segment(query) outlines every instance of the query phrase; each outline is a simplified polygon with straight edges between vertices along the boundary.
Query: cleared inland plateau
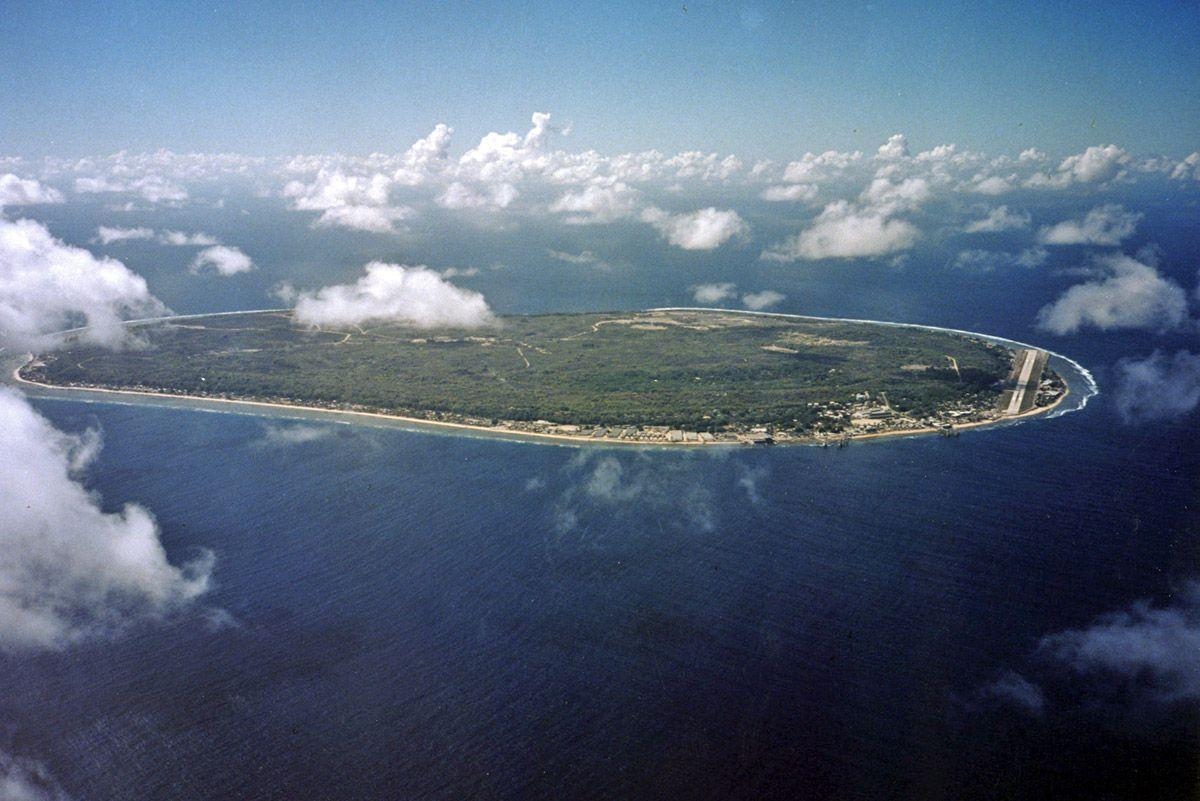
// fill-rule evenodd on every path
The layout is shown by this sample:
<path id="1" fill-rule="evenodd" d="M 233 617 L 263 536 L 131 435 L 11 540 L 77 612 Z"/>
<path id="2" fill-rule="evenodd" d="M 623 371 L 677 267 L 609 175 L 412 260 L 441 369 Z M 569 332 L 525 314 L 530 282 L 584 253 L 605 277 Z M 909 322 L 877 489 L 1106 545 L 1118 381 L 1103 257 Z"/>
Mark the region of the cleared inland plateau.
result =
<path id="1" fill-rule="evenodd" d="M 427 329 L 392 323 L 340 329 L 314 328 L 297 324 L 288 312 L 221 314 L 136 324 L 133 332 L 140 345 L 115 352 L 79 344 L 69 336 L 62 349 L 35 357 L 20 372 L 21 379 L 46 384 L 254 401 L 381 414 L 534 435 L 650 443 L 838 441 L 851 437 L 953 430 L 1050 409 L 1067 391 L 1039 351 L 1016 351 L 976 337 L 929 329 L 702 310 L 658 310 L 641 312 L 555 314 L 501 317 L 487 327 Z"/>

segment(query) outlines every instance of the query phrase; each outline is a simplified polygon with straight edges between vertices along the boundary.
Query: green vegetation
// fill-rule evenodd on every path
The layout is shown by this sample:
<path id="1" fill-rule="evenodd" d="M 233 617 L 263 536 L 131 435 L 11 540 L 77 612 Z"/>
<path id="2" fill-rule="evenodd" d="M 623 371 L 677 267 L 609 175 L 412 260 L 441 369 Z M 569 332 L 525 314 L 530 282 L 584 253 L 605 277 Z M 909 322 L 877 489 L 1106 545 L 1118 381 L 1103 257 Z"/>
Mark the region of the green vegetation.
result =
<path id="1" fill-rule="evenodd" d="M 672 311 L 504 317 L 492 328 L 424 330 L 389 324 L 349 330 L 310 330 L 296 325 L 287 313 L 219 315 L 140 326 L 134 331 L 145 346 L 112 352 L 72 344 L 27 366 L 24 376 L 47 383 L 147 389 L 223 397 L 283 400 L 321 406 L 345 406 L 419 416 L 442 415 L 486 421 L 548 421 L 589 426 L 654 425 L 698 431 L 725 431 L 766 424 L 803 433 L 827 425 L 820 415 L 831 404 L 853 404 L 857 393 L 885 394 L 893 410 L 918 418 L 948 406 L 994 407 L 1012 362 L 1011 351 L 975 338 L 930 330 L 713 312 Z"/>

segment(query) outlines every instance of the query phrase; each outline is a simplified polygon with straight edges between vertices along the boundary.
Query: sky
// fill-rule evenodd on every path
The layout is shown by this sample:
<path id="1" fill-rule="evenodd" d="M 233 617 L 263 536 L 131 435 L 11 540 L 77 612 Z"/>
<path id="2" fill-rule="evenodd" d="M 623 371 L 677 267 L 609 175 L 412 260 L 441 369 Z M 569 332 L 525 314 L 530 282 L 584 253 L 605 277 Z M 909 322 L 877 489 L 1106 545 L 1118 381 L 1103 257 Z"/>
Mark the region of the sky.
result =
<path id="1" fill-rule="evenodd" d="M 750 158 L 791 159 L 806 151 L 869 149 L 898 131 L 921 149 L 948 142 L 990 152 L 1017 152 L 1033 146 L 1059 157 L 1099 142 L 1115 142 L 1140 154 L 1187 155 L 1200 129 L 1200 8 L 1194 3 L 706 3 L 180 3 L 68 3 L 7 1 L 0 30 L 0 155 L 77 156 L 165 148 L 181 152 L 234 152 L 251 155 L 394 152 L 445 121 L 467 142 L 494 130 L 516 130 L 536 109 L 571 127 L 575 147 L 611 154 L 645 149 L 718 151 Z"/>

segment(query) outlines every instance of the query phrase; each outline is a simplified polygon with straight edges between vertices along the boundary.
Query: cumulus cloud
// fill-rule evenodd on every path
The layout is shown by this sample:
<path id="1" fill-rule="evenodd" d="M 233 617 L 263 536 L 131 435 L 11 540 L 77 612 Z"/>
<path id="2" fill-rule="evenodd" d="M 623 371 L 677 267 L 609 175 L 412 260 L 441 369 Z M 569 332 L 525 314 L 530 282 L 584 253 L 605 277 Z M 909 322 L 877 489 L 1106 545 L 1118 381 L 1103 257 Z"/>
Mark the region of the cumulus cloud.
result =
<path id="1" fill-rule="evenodd" d="M 144 240 L 154 238 L 154 229 L 143 227 L 128 228 L 99 226 L 96 230 L 96 236 L 94 240 L 106 246 L 115 242 L 135 240 Z"/>
<path id="2" fill-rule="evenodd" d="M 1063 188 L 1076 184 L 1101 184 L 1124 177 L 1125 169 L 1132 159 L 1128 153 L 1119 147 L 1111 145 L 1089 147 L 1082 153 L 1070 156 L 1063 160 L 1055 173 L 1036 172 L 1024 184 L 1034 188 Z"/>
<path id="3" fill-rule="evenodd" d="M 83 342 L 117 347 L 127 341 L 127 332 L 121 321 L 130 317 L 162 314 L 166 309 L 150 292 L 144 279 L 130 271 L 119 261 L 109 258 L 98 258 L 86 250 L 68 245 L 53 237 L 45 227 L 31 220 L 11 221 L 0 219 L 0 346 L 39 350 L 54 346 L 53 332 L 83 325 L 89 326 L 79 335 Z"/>
<path id="4" fill-rule="evenodd" d="M 860 208 L 843 199 L 827 205 L 809 227 L 780 246 L 764 253 L 765 259 L 780 260 L 873 257 L 886 255 L 910 248 L 920 236 L 918 230 L 909 222 L 893 218 L 880 209 Z"/>
<path id="5" fill-rule="evenodd" d="M 882 160 L 893 160 L 905 157 L 909 155 L 907 139 L 905 135 L 901 134 L 894 134 L 888 138 L 887 142 L 880 147 L 877 152 L 876 158 Z"/>
<path id="6" fill-rule="evenodd" d="M 236 247 L 222 246 L 214 246 L 202 250 L 194 259 L 189 268 L 190 272 L 197 274 L 211 269 L 221 276 L 230 276 L 252 270 L 254 266 L 251 258 Z"/>
<path id="7" fill-rule="evenodd" d="M 848 168 L 862 159 L 862 152 L 843 152 L 830 150 L 819 154 L 807 153 L 800 159 L 788 163 L 784 169 L 783 180 L 790 183 L 819 182 L 826 181 L 838 176 Z"/>
<path id="8" fill-rule="evenodd" d="M 1041 308 L 1038 317 L 1038 327 L 1059 335 L 1074 333 L 1087 325 L 1102 330 L 1124 329 L 1167 330 L 1178 327 L 1187 319 L 1187 298 L 1183 288 L 1160 275 L 1154 267 L 1128 256 L 1118 254 L 1096 258 L 1096 263 L 1103 271 L 1102 277 L 1069 288 L 1053 303 Z"/>
<path id="9" fill-rule="evenodd" d="M 742 302 L 745 307 L 752 310 L 762 310 L 778 304 L 784 300 L 786 296 L 778 292 L 771 290 L 765 290 L 755 293 L 750 293 L 742 295 Z"/>
<path id="10" fill-rule="evenodd" d="M 1200 355 L 1181 349 L 1172 355 L 1156 351 L 1144 359 L 1123 359 L 1116 364 L 1117 386 L 1114 398 L 1119 412 L 1126 423 L 1145 423 L 1170 419 L 1190 413 L 1200 405 Z"/>
<path id="11" fill-rule="evenodd" d="M 491 323 L 494 318 L 483 296 L 476 292 L 459 288 L 448 282 L 436 272 L 426 267 L 372 262 L 366 265 L 365 275 L 353 284 L 328 286 L 316 292 L 303 292 L 298 295 L 294 313 L 296 320 L 305 324 L 321 326 L 349 326 L 372 322 L 396 322 L 422 327 L 477 327 Z"/>
<path id="12" fill-rule="evenodd" d="M 23 179 L 11 173 L 0 175 L 0 207 L 9 206 L 54 203 L 59 203 L 63 201 L 63 195 L 53 188 L 45 186 L 33 179 Z"/>
<path id="13" fill-rule="evenodd" d="M 96 193 L 135 193 L 151 203 L 165 202 L 181 202 L 189 197 L 187 190 L 180 185 L 158 174 L 148 174 L 132 180 L 119 180 L 106 177 L 82 177 L 75 180 L 74 191 L 81 194 Z"/>
<path id="14" fill-rule="evenodd" d="M 719 210 L 714 207 L 705 208 L 693 213 L 673 215 L 655 207 L 649 207 L 642 212 L 642 220 L 654 226 L 671 244 L 686 250 L 709 250 L 717 248 L 736 235 L 744 235 L 750 228 L 734 210 Z"/>
<path id="15" fill-rule="evenodd" d="M 1172 168 L 1170 176 L 1171 180 L 1185 180 L 1189 179 L 1193 180 L 1200 181 L 1200 150 L 1190 154 Z"/>
<path id="16" fill-rule="evenodd" d="M 439 122 L 429 135 L 416 141 L 406 152 L 402 158 L 402 162 L 392 177 L 397 183 L 414 186 L 423 182 L 433 173 L 441 171 L 446 166 L 453 130 L 448 126 Z"/>
<path id="17" fill-rule="evenodd" d="M 1090 210 L 1082 219 L 1064 221 L 1052 226 L 1042 228 L 1039 232 L 1038 239 L 1042 244 L 1057 245 L 1093 245 L 1116 246 L 1133 234 L 1143 214 L 1128 211 L 1118 204 L 1106 204 Z"/>
<path id="18" fill-rule="evenodd" d="M 376 233 L 395 233 L 395 222 L 408 218 L 413 213 L 409 207 L 371 206 L 348 205 L 333 207 L 325 210 L 312 224 L 316 227 L 340 227 Z"/>
<path id="19" fill-rule="evenodd" d="M 1129 163 L 1131 157 L 1122 149 L 1112 144 L 1104 146 L 1095 146 L 1087 148 L 1083 153 L 1067 157 L 1058 168 L 1060 174 L 1069 175 L 1074 182 L 1091 183 L 1107 181 L 1118 176 L 1122 167 Z"/>
<path id="20" fill-rule="evenodd" d="M 471 209 L 494 210 L 507 208 L 519 195 L 518 191 L 511 183 L 503 182 L 488 187 L 482 191 L 477 191 L 457 181 L 450 184 L 435 200 L 438 205 L 448 209 Z"/>
<path id="21" fill-rule="evenodd" d="M 209 553 L 179 568 L 168 563 L 154 518 L 142 507 L 129 503 L 116 513 L 104 513 L 96 495 L 79 482 L 79 475 L 99 450 L 99 434 L 70 435 L 57 430 L 12 389 L 0 387 L 0 440 L 6 457 L 0 461 L 0 486 L 6 501 L 0 509 L 0 549 L 5 555 L 0 565 L 0 648 L 11 651 L 60 648 L 83 639 L 117 633 L 135 620 L 159 618 L 188 604 L 207 590 L 213 561 Z"/>
<path id="22" fill-rule="evenodd" d="M 782 184 L 770 186 L 763 190 L 760 196 L 764 200 L 776 202 L 797 201 L 811 201 L 818 195 L 818 189 L 815 185 L 798 183 L 796 184 Z"/>
<path id="23" fill-rule="evenodd" d="M 639 195 L 637 191 L 622 182 L 616 182 L 609 185 L 592 184 L 579 191 L 566 193 L 551 204 L 549 208 L 549 212 L 566 214 L 564 221 L 570 224 L 598 224 L 609 223 L 630 215 L 635 209 Z"/>
<path id="24" fill-rule="evenodd" d="M 338 170 L 322 169 L 311 183 L 292 181 L 285 186 L 282 196 L 293 199 L 293 208 L 300 210 L 325 210 L 333 208 L 351 206 L 383 206 L 387 204 L 391 180 L 388 176 L 378 173 L 371 176 L 350 175 Z"/>
<path id="25" fill-rule="evenodd" d="M 1027 212 L 1012 212 L 1008 207 L 1002 205 L 989 212 L 987 216 L 982 219 L 971 222 L 963 230 L 969 233 L 997 232 L 1027 228 L 1030 224 L 1031 218 Z"/>
<path id="26" fill-rule="evenodd" d="M 543 150 L 548 136 L 553 129 L 550 125 L 550 114 L 536 111 L 531 117 L 531 128 L 524 136 L 511 132 L 503 134 L 492 132 L 484 136 L 477 145 L 466 152 L 459 160 L 460 174 L 467 175 L 484 182 L 519 180 L 525 172 L 542 172 L 550 168 L 555 160 Z"/>
<path id="27" fill-rule="evenodd" d="M 1086 628 L 1070 630 L 1046 636 L 1039 642 L 1039 654 L 1065 666 L 1079 675 L 1115 679 L 1149 695 L 1152 700 L 1166 702 L 1200 700 L 1200 603 L 1200 582 L 1189 581 L 1177 595 L 1173 606 L 1155 608 L 1149 601 L 1138 601 L 1126 609 L 1103 617 Z"/>
<path id="28" fill-rule="evenodd" d="M 1008 179 L 1000 176 L 991 175 L 989 176 L 979 176 L 969 185 L 969 190 L 979 194 L 993 196 L 1004 194 L 1012 191 L 1014 187 Z"/>
<path id="29" fill-rule="evenodd" d="M 693 297 L 696 302 L 704 304 L 710 304 L 724 301 L 736 296 L 736 285 L 732 283 L 712 283 L 696 285 L 692 289 Z"/>

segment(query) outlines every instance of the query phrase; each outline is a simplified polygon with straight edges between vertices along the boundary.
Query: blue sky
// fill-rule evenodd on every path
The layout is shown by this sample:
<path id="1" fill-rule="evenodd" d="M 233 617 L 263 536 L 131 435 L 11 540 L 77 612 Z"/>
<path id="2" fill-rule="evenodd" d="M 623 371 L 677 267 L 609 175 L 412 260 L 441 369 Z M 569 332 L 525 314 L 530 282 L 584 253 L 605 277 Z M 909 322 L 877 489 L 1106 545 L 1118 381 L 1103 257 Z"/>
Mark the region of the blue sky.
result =
<path id="1" fill-rule="evenodd" d="M 890 133 L 903 132 L 918 149 L 949 142 L 994 153 L 1014 153 L 1033 145 L 1056 156 L 1110 141 L 1138 153 L 1184 156 L 1196 148 L 1200 122 L 1200 9 L 1194 4 L 1009 3 L 925 6 L 910 3 L 826 4 L 607 3 L 291 4 L 80 3 L 7 2 L 1 28 L 0 155 L 100 155 L 118 150 L 228 151 L 267 155 L 301 152 L 397 152 L 441 122 L 455 126 L 457 142 L 473 142 L 489 130 L 521 130 L 532 111 L 551 111 L 557 124 L 573 123 L 572 148 L 614 153 L 655 148 L 668 152 L 696 149 L 786 160 L 808 150 L 876 148 Z"/>

